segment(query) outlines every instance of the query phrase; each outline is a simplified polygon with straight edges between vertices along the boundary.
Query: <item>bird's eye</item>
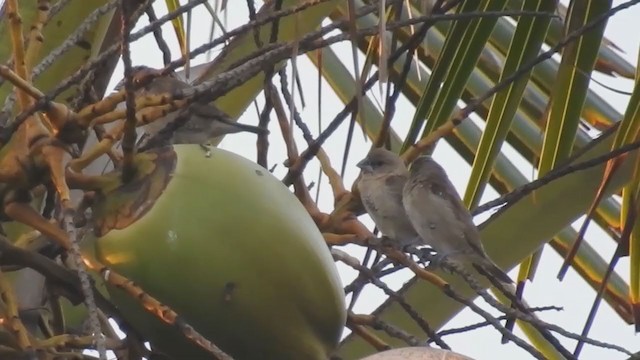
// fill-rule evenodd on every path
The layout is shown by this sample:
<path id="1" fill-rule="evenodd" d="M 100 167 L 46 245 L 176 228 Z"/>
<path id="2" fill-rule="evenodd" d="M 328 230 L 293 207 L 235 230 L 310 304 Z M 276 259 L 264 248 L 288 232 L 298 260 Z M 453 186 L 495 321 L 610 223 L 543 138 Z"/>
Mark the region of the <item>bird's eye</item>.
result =
<path id="1" fill-rule="evenodd" d="M 375 161 L 375 160 L 370 162 L 371 167 L 378 167 L 382 165 L 382 162 L 380 161 Z"/>

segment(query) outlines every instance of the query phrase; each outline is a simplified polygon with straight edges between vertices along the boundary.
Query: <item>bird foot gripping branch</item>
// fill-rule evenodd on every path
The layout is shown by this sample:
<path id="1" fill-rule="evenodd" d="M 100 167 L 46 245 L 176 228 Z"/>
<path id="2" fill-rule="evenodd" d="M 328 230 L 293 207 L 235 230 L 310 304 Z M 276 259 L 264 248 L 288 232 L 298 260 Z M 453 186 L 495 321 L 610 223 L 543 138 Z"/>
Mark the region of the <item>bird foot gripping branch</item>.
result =
<path id="1" fill-rule="evenodd" d="M 441 258 L 439 256 L 431 247 L 420 247 L 413 245 L 408 245 L 403 248 L 403 252 L 416 256 L 419 264 L 429 264 L 426 268 L 428 270 L 432 269 L 437 268 L 440 263 Z"/>

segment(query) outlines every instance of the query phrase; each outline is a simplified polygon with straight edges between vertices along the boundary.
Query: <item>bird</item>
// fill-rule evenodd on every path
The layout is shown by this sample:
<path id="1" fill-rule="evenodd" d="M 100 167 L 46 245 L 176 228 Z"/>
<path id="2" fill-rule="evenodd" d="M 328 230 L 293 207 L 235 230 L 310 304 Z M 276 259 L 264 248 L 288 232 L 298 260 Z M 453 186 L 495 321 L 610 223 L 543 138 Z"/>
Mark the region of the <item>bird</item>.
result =
<path id="1" fill-rule="evenodd" d="M 203 101 L 197 101 L 186 108 L 176 111 L 145 125 L 143 128 L 148 138 L 163 135 L 161 131 L 172 124 L 181 116 L 188 116 L 186 122 L 172 132 L 168 141 L 172 144 L 207 144 L 211 139 L 227 134 L 245 131 L 257 134 L 269 134 L 268 129 L 238 123 L 227 114 L 209 102 Z M 188 90 L 191 85 L 181 80 L 174 71 L 155 77 L 136 91 L 136 96 L 170 94 L 180 91 Z M 160 70 L 142 65 L 132 67 L 131 73 L 135 81 L 141 81 L 146 77 L 153 74 L 158 74 Z M 114 89 L 118 90 L 124 87 L 124 78 Z"/>
<path id="2" fill-rule="evenodd" d="M 513 283 L 512 279 L 493 262 L 484 250 L 478 229 L 474 223 L 471 214 L 465 206 L 442 166 L 437 163 L 431 156 L 420 156 L 410 165 L 408 178 L 403 188 L 402 199 L 404 210 L 410 222 L 425 244 L 431 246 L 437 253 L 437 257 L 441 260 L 445 259 L 464 266 L 470 263 L 475 267 L 479 267 L 493 277 L 502 282 L 508 284 Z"/>
<path id="3" fill-rule="evenodd" d="M 356 164 L 361 171 L 357 186 L 364 208 L 374 222 L 379 231 L 383 234 L 384 244 L 393 246 L 403 251 L 407 246 L 418 245 L 421 241 L 420 237 L 414 229 L 405 214 L 402 202 L 402 189 L 410 174 L 404 162 L 396 153 L 382 148 L 372 148 L 366 157 Z M 353 283 L 353 292 L 348 309 L 350 312 L 363 288 L 368 282 L 366 277 L 360 276 Z M 377 265 L 378 257 L 372 266 Z M 371 249 L 369 249 L 366 258 L 369 256 Z"/>
<path id="4" fill-rule="evenodd" d="M 420 244 L 422 240 L 405 213 L 402 201 L 402 191 L 409 176 L 409 172 L 403 160 L 394 152 L 381 148 L 374 148 L 356 166 L 361 169 L 361 175 L 357 186 L 364 208 L 370 216 L 378 229 L 388 240 L 390 244 L 402 249 L 407 246 Z"/>

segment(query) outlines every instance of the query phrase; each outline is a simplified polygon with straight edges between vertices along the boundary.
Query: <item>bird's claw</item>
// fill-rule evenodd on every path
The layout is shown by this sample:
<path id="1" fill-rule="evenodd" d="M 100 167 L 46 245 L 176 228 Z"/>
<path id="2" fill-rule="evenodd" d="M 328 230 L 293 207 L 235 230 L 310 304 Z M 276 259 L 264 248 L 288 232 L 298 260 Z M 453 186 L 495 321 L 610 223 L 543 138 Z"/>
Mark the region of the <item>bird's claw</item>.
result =
<path id="1" fill-rule="evenodd" d="M 443 269 L 442 264 L 446 261 L 444 256 L 437 254 L 433 255 L 432 255 L 428 262 L 428 265 L 424 268 L 429 271 L 434 271 L 439 269 Z"/>
<path id="2" fill-rule="evenodd" d="M 211 151 L 212 145 L 211 145 L 207 143 L 206 143 L 199 144 L 201 148 L 205 151 L 205 156 L 206 158 L 210 158 L 212 154 Z"/>
<path id="3" fill-rule="evenodd" d="M 418 258 L 418 263 L 424 264 L 428 262 L 431 264 L 437 256 L 437 255 L 433 249 L 429 247 L 421 247 L 419 248 L 415 245 L 408 245 L 403 248 L 403 252 L 414 255 Z"/>

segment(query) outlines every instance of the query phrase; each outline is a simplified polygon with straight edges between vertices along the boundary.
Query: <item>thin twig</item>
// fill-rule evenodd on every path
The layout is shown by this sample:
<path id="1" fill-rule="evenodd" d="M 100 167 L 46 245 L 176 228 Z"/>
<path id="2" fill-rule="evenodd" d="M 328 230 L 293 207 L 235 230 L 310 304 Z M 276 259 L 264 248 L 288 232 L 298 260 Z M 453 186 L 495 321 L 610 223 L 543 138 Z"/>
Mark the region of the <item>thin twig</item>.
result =
<path id="1" fill-rule="evenodd" d="M 398 303 L 409 315 L 425 332 L 434 342 L 444 349 L 450 350 L 451 349 L 433 330 L 429 325 L 426 320 L 422 318 L 416 310 L 404 300 L 402 296 L 388 287 L 385 283 L 378 279 L 374 273 L 368 268 L 360 264 L 357 259 L 338 249 L 332 248 L 331 252 L 335 260 L 339 261 L 349 266 L 367 276 L 373 284 L 385 292 L 385 294 Z"/>
<path id="2" fill-rule="evenodd" d="M 629 355 L 632 353 L 619 346 L 595 340 L 579 335 L 570 332 L 556 325 L 548 323 L 536 318 L 532 315 L 521 312 L 500 303 L 487 293 L 482 286 L 475 281 L 470 275 L 461 269 L 453 268 L 456 273 L 462 276 L 469 285 L 489 304 L 509 316 L 514 316 L 521 320 L 528 322 L 533 326 L 540 329 L 547 329 L 556 332 L 561 335 L 574 340 L 582 341 L 588 344 L 600 347 L 615 350 Z M 568 358 L 575 358 L 572 353 Z"/>
<path id="3" fill-rule="evenodd" d="M 165 66 L 170 63 L 172 58 L 170 49 L 167 43 L 163 37 L 162 28 L 158 27 L 153 30 L 153 35 L 157 44 L 158 48 L 162 53 L 163 62 Z M 146 8 L 146 13 L 150 23 L 159 22 L 152 5 Z"/>
<path id="4" fill-rule="evenodd" d="M 73 218 L 73 213 L 66 208 L 63 212 L 63 229 L 68 235 L 71 245 L 69 251 L 71 259 L 73 260 L 80 283 L 85 304 L 87 307 L 90 328 L 95 345 L 100 360 L 105 360 L 107 359 L 105 338 L 102 333 L 100 322 L 98 316 L 98 310 L 90 278 L 83 260 L 78 240 L 78 233 L 75 226 Z"/>
<path id="5" fill-rule="evenodd" d="M 87 62 L 77 71 L 72 75 L 62 80 L 58 86 L 47 94 L 34 105 L 18 114 L 13 122 L 2 131 L 0 135 L 0 149 L 7 143 L 15 130 L 30 116 L 49 104 L 50 99 L 54 99 L 86 76 L 91 71 L 100 66 L 106 61 L 119 52 L 121 47 L 120 43 L 116 43 L 101 53 L 101 55 Z M 150 24 L 134 34 L 130 35 L 129 41 L 132 42 L 137 40 L 167 22 L 207 0 L 193 0 L 180 7 L 173 12 L 159 19 L 157 23 Z M 130 18 L 136 18 L 142 13 L 151 0 L 145 0 L 145 2 Z M 111 0 L 116 2 L 117 5 L 117 0 Z"/>
<path id="6" fill-rule="evenodd" d="M 368 326 L 376 330 L 382 330 L 390 336 L 401 340 L 411 346 L 421 346 L 421 342 L 419 339 L 398 327 L 388 323 L 373 315 L 360 315 L 349 312 L 348 315 L 349 319 L 355 324 Z"/>
<path id="7" fill-rule="evenodd" d="M 314 139 L 308 127 L 301 117 L 294 103 L 291 94 L 288 89 L 288 84 L 285 67 L 279 71 L 281 85 L 280 90 L 287 105 L 292 111 L 293 119 L 296 125 L 302 132 L 303 137 L 308 144 L 313 143 Z M 332 167 L 330 159 L 324 150 L 320 148 L 316 156 L 321 165 L 321 173 L 324 173 L 327 177 L 332 188 L 334 198 L 338 198 L 346 193 L 346 190 L 342 179 L 335 169 Z"/>
<path id="8" fill-rule="evenodd" d="M 124 87 L 126 95 L 125 101 L 126 109 L 126 118 L 124 124 L 124 134 L 121 146 L 123 154 L 122 169 L 122 178 L 124 183 L 128 182 L 134 177 L 135 173 L 134 159 L 136 152 L 135 146 L 137 138 L 136 125 L 137 121 L 136 118 L 135 95 L 133 89 L 133 76 L 132 63 L 130 53 L 129 35 L 135 24 L 131 20 L 130 15 L 133 11 L 131 2 L 126 0 L 121 0 L 120 6 L 121 16 L 121 49 L 122 59 L 124 66 L 124 76 L 125 78 Z"/>
<path id="9" fill-rule="evenodd" d="M 461 327 L 448 329 L 437 332 L 440 337 L 445 336 L 459 334 L 464 333 L 478 329 L 484 327 L 491 326 L 491 324 L 487 321 L 477 323 Z M 533 312 L 550 311 L 550 310 L 557 311 L 561 311 L 562 308 L 554 306 L 547 306 L 543 307 L 535 307 L 528 309 Z M 496 318 L 499 320 L 505 320 L 509 318 L 507 315 L 504 315 Z M 426 343 L 431 343 L 432 341 L 430 338 Z"/>
<path id="10" fill-rule="evenodd" d="M 526 184 L 496 199 L 481 205 L 471 211 L 474 216 L 497 207 L 501 206 L 500 211 L 493 216 L 500 214 L 507 209 L 529 194 L 545 185 L 565 176 L 576 172 L 583 171 L 602 164 L 621 155 L 640 149 L 640 141 L 630 143 L 588 160 L 573 164 L 569 164 L 555 169 L 549 172 L 543 177 Z"/>
<path id="11" fill-rule="evenodd" d="M 337 35 L 325 40 L 315 41 L 330 31 L 339 27 L 339 24 L 331 24 L 307 35 L 301 41 L 305 41 L 305 47 L 300 51 L 308 51 L 327 46 L 331 44 L 350 39 L 347 34 Z M 98 58 L 88 63 L 80 70 L 70 77 L 64 80 L 55 90 L 48 94 L 47 98 L 54 98 L 81 78 L 91 69 L 104 61 L 108 55 L 112 55 L 119 49 L 115 45 L 108 49 Z M 272 47 L 265 47 L 264 51 L 259 51 L 247 58 L 261 58 L 264 62 L 260 65 L 274 64 L 287 58 L 293 49 L 297 47 L 299 43 L 289 44 Z M 2 139 L 0 139 L 1 144 L 6 144 L 7 133 L 12 133 L 25 118 L 42 107 L 47 102 L 43 99 L 34 106 L 18 115 L 10 128 L 6 129 Z M 167 21 L 177 16 L 182 12 L 187 11 L 204 0 L 195 0 L 180 7 L 175 11 L 160 19 L 159 22 Z M 277 12 L 280 17 L 286 14 L 298 12 L 328 0 L 317 0 L 313 2 L 306 3 L 293 9 L 288 9 Z M 130 37 L 132 42 L 150 31 L 160 24 L 151 24 Z M 213 45 L 209 43 L 190 53 L 190 58 L 207 51 Z M 377 31 L 377 27 L 362 29 L 358 31 L 359 36 L 369 36 Z M 375 4 L 360 9 L 358 16 L 377 11 Z M 459 14 L 440 16 L 439 21 L 449 21 L 460 18 Z M 184 58 L 173 62 L 166 70 L 173 69 L 184 64 Z M 477 17 L 502 15 L 500 13 L 474 14 Z M 405 23 L 389 24 L 388 29 L 408 25 Z M 240 26 L 236 31 L 256 26 L 256 24 L 248 24 L 246 28 Z M 226 41 L 226 37 L 217 39 L 221 44 Z M 231 68 L 240 65 L 243 61 L 232 64 Z M 548 16 L 548 14 L 538 14 L 531 16 Z M 238 32 L 230 31 L 228 35 L 235 34 Z M 226 90 L 239 85 L 235 84 Z M 259 23 L 265 20 L 259 19 Z M 263 56 L 268 52 L 268 56 Z"/>

